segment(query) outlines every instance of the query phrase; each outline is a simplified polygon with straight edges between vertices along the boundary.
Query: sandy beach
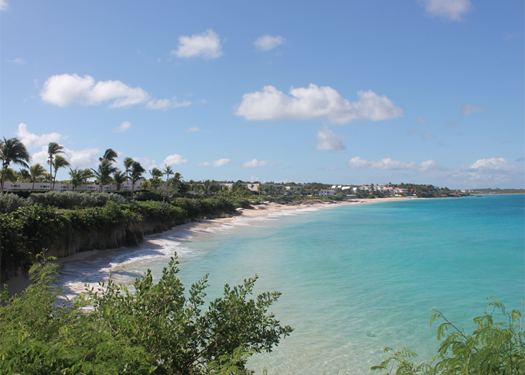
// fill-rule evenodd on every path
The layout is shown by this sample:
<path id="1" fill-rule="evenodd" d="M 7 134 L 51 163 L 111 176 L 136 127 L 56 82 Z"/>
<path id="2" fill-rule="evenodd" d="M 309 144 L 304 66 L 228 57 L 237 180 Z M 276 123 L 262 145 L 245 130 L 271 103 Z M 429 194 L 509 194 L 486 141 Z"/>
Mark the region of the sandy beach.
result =
<path id="1" fill-rule="evenodd" d="M 287 204 L 269 203 L 256 206 L 252 209 L 239 209 L 239 215 L 225 218 L 203 219 L 174 227 L 170 230 L 170 234 L 181 241 L 185 241 L 188 237 L 192 237 L 198 235 L 204 235 L 212 233 L 214 227 L 219 227 L 238 219 L 253 218 L 265 216 L 284 211 L 299 210 L 307 208 L 324 208 L 335 207 L 343 205 L 366 204 L 375 204 L 385 202 L 398 201 L 414 199 L 419 199 L 414 197 L 394 197 L 392 198 L 372 199 L 330 203 L 326 202 L 321 203 L 317 202 L 297 204 Z M 95 250 L 80 252 L 71 256 L 60 258 L 54 261 L 62 269 L 65 264 L 73 262 L 92 261 L 96 260 L 107 264 L 109 268 L 112 260 L 117 256 L 129 251 L 126 247 L 121 249 L 99 250 Z M 8 287 L 10 296 L 22 293 L 32 282 L 24 275 L 19 275 L 9 280 L 5 283 Z M 146 243 L 153 239 L 155 235 L 145 236 Z"/>

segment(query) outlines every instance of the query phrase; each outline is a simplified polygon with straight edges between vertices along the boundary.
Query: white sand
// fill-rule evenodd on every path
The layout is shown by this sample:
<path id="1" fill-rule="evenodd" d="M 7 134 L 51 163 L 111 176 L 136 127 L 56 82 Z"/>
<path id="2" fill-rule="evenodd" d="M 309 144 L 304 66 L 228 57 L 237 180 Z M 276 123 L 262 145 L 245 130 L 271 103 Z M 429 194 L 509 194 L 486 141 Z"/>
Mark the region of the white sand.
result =
<path id="1" fill-rule="evenodd" d="M 207 234 L 208 228 L 218 227 L 233 220 L 240 218 L 253 218 L 263 216 L 267 216 L 273 213 L 278 212 L 301 209 L 309 207 L 322 207 L 355 204 L 356 201 L 362 204 L 366 204 L 386 202 L 397 201 L 412 199 L 419 199 L 414 197 L 391 197 L 393 198 L 372 199 L 368 200 L 360 199 L 352 202 L 318 203 L 319 202 L 294 205 L 287 205 L 272 203 L 265 205 L 255 206 L 254 209 L 245 209 L 239 210 L 241 215 L 225 218 L 207 219 L 189 223 L 174 227 L 172 230 L 175 236 L 186 237 L 189 232 L 192 236 Z M 66 263 L 86 260 L 95 259 L 103 255 L 104 250 L 93 250 L 82 252 L 53 261 L 60 266 Z M 10 296 L 15 294 L 19 294 L 29 286 L 32 282 L 24 275 L 20 275 L 10 279 L 5 283 L 8 287 Z M 148 241 L 146 236 L 145 241 Z"/>

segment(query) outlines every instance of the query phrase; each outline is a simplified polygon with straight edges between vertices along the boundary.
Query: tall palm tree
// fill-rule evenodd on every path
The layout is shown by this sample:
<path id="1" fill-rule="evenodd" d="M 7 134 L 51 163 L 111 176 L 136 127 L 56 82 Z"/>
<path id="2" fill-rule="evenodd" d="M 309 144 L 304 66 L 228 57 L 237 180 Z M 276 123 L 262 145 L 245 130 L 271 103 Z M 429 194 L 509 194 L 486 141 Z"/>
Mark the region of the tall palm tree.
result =
<path id="1" fill-rule="evenodd" d="M 50 142 L 48 145 L 48 153 L 49 157 L 48 159 L 48 163 L 50 166 L 50 174 L 49 172 L 50 178 L 50 186 L 52 182 L 52 178 L 53 174 L 52 171 L 54 159 L 58 154 L 64 153 L 64 147 L 54 142 Z M 54 184 L 53 182 L 53 186 L 54 188 Z"/>
<path id="2" fill-rule="evenodd" d="M 165 165 L 165 170 L 164 168 L 163 172 L 166 176 L 166 183 L 169 180 L 169 176 L 174 173 L 171 167 L 172 166 Z"/>
<path id="3" fill-rule="evenodd" d="M 37 163 L 37 164 L 32 165 L 29 170 L 31 182 L 33 183 L 32 189 L 34 190 L 35 184 L 36 181 L 46 173 L 45 169 L 41 164 Z"/>
<path id="4" fill-rule="evenodd" d="M 149 171 L 149 172 L 152 176 L 153 179 L 162 177 L 162 176 L 164 173 L 156 167 Z"/>
<path id="5" fill-rule="evenodd" d="M 27 163 L 31 160 L 30 156 L 24 144 L 16 138 L 7 139 L 4 137 L 0 142 L 0 158 L 2 161 L 2 163 L 1 191 L 3 191 L 6 174 L 10 163 L 18 164 L 27 168 L 29 167 Z"/>
<path id="6" fill-rule="evenodd" d="M 135 183 L 141 179 L 142 178 L 142 174 L 145 173 L 145 170 L 138 161 L 133 161 L 130 168 L 130 179 L 132 183 L 132 193 L 134 193 L 134 189 Z"/>
<path id="7" fill-rule="evenodd" d="M 100 163 L 101 162 L 104 160 L 108 161 L 112 163 L 115 163 L 118 156 L 118 155 L 115 151 L 110 148 L 106 150 L 103 156 L 99 158 Z"/>
<path id="8" fill-rule="evenodd" d="M 129 178 L 126 174 L 126 173 L 117 169 L 113 174 L 113 180 L 115 181 L 117 190 L 118 191 L 120 190 L 121 186 L 125 181 L 129 179 Z"/>
<path id="9" fill-rule="evenodd" d="M 68 167 L 70 166 L 70 163 L 63 157 L 59 155 L 56 155 L 52 164 L 53 168 L 54 168 L 53 185 L 52 189 L 54 190 L 55 185 L 56 181 L 56 177 L 58 169 Z"/>
<path id="10" fill-rule="evenodd" d="M 91 169 L 97 179 L 100 186 L 100 190 L 101 192 L 104 184 L 105 184 L 111 180 L 111 176 L 117 169 L 118 168 L 112 166 L 112 163 L 108 160 L 102 160 L 100 164 L 99 165 L 98 169 Z"/>

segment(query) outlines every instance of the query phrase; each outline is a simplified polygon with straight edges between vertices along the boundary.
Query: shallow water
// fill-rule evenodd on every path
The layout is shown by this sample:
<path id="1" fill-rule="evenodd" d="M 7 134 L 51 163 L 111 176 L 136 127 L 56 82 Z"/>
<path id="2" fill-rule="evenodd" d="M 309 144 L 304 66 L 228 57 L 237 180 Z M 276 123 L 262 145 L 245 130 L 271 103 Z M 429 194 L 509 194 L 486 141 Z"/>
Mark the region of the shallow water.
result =
<path id="1" fill-rule="evenodd" d="M 472 318 L 482 313 L 486 298 L 493 294 L 510 308 L 519 308 L 524 294 L 525 248 L 524 195 L 402 201 L 283 212 L 266 217 L 239 219 L 218 228 L 209 229 L 207 234 L 183 237 L 180 232 L 172 231 L 151 237 L 140 248 L 102 252 L 99 260 L 66 264 L 61 282 L 74 292 L 82 289 L 83 282 L 95 282 L 112 270 L 114 278 L 126 283 L 150 268 L 157 278 L 175 250 L 179 256 L 182 280 L 187 286 L 210 272 L 208 294 L 210 298 L 220 296 L 224 283 L 237 284 L 256 273 L 260 276 L 255 291 L 280 290 L 283 294 L 272 310 L 281 321 L 294 327 L 295 331 L 271 353 L 254 356 L 248 364 L 255 369 L 267 368 L 271 374 L 368 374 L 370 366 L 385 358 L 382 350 L 385 346 L 409 348 L 419 353 L 422 359 L 428 359 L 436 349 L 436 325 L 429 329 L 430 308 L 437 307 L 451 320 L 469 328 Z"/>

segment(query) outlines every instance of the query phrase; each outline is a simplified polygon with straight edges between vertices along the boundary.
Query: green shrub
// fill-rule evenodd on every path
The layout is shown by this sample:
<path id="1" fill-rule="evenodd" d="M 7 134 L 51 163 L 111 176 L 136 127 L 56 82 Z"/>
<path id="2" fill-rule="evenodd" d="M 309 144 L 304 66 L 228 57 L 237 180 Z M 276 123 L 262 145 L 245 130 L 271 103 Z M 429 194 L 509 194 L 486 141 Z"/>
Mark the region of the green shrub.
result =
<path id="1" fill-rule="evenodd" d="M 184 210 L 186 216 L 191 219 L 195 219 L 201 216 L 201 207 L 200 200 L 193 198 L 177 198 L 171 201 L 172 206 L 178 207 Z"/>
<path id="2" fill-rule="evenodd" d="M 144 217 L 160 221 L 175 220 L 180 220 L 185 218 L 186 216 L 183 209 L 179 207 L 175 207 L 166 202 L 148 201 L 143 202 L 137 202 L 129 206 L 134 212 L 138 213 Z"/>
<path id="3" fill-rule="evenodd" d="M 160 194 L 148 191 L 139 191 L 141 192 L 136 192 L 132 198 L 136 201 L 144 202 L 142 201 L 163 201 L 164 199 Z"/>
<path id="4" fill-rule="evenodd" d="M 100 193 L 96 192 L 83 192 L 66 191 L 62 192 L 47 192 L 43 194 L 33 194 L 27 199 L 27 203 L 31 205 L 53 206 L 64 209 L 70 209 L 76 207 L 99 207 L 103 206 L 110 201 L 117 203 L 122 203 L 125 199 L 117 194 L 104 192 Z"/>
<path id="5" fill-rule="evenodd" d="M 26 205 L 26 200 L 14 194 L 8 194 L 0 193 L 0 214 L 10 213 L 11 212 L 15 211 L 20 207 L 22 207 Z"/>
<path id="6" fill-rule="evenodd" d="M 385 370 L 387 374 L 402 374 L 425 375 L 449 375 L 490 374 L 513 375 L 525 374 L 525 333 L 522 321 L 522 312 L 514 310 L 509 314 L 501 302 L 489 302 L 487 298 L 487 304 L 482 316 L 473 319 L 476 327 L 472 334 L 467 333 L 453 324 L 438 310 L 432 317 L 430 323 L 437 319 L 445 320 L 438 328 L 437 339 L 441 341 L 437 355 L 433 357 L 430 363 L 415 364 L 409 359 L 417 356 L 414 352 L 404 349 L 396 351 L 387 359 L 377 366 L 373 366 L 371 370 Z M 390 348 L 384 348 L 385 352 L 394 351 Z M 504 321 L 496 321 L 498 316 Z"/>
<path id="7" fill-rule="evenodd" d="M 29 273 L 35 282 L 21 295 L 8 300 L 6 290 L 0 297 L 0 373 L 13 374 L 187 374 L 248 374 L 245 368 L 247 357 L 253 353 L 271 350 L 294 329 L 281 323 L 267 310 L 281 295 L 277 292 L 265 292 L 250 300 L 257 276 L 233 288 L 225 284 L 223 297 L 215 299 L 204 310 L 207 275 L 192 285 L 187 292 L 178 277 L 177 261 L 173 257 L 158 283 L 154 284 L 149 269 L 143 277 L 135 280 L 133 294 L 125 285 L 117 285 L 110 279 L 107 284 L 100 282 L 102 288 L 88 290 L 71 303 L 56 303 L 61 296 L 61 288 L 56 286 L 57 265 L 43 262 L 34 265 Z"/>

